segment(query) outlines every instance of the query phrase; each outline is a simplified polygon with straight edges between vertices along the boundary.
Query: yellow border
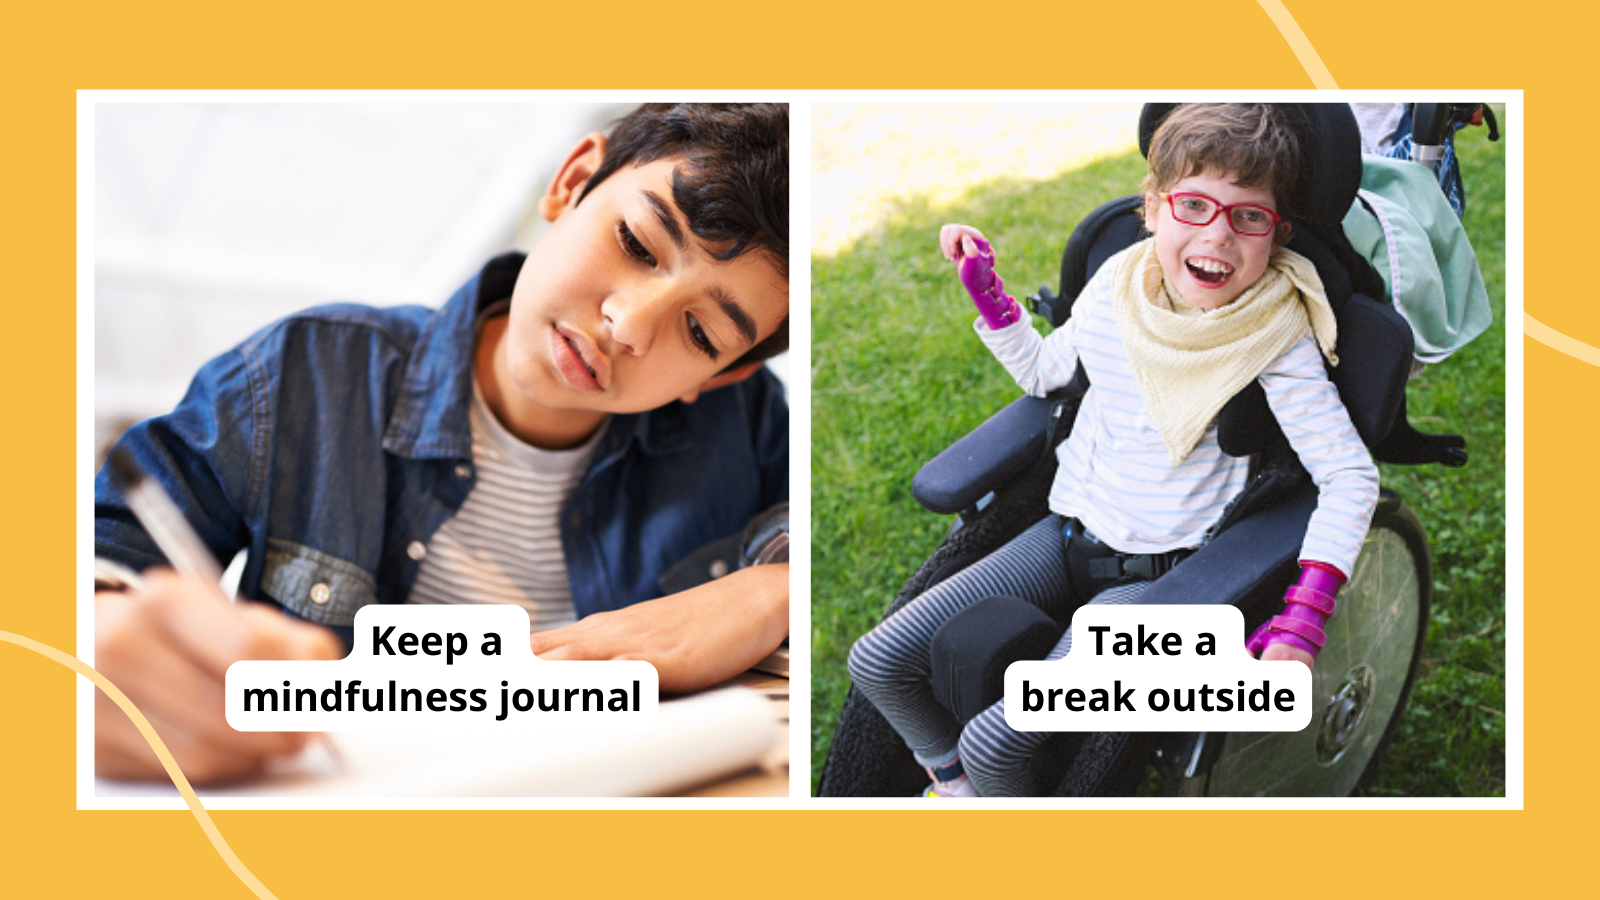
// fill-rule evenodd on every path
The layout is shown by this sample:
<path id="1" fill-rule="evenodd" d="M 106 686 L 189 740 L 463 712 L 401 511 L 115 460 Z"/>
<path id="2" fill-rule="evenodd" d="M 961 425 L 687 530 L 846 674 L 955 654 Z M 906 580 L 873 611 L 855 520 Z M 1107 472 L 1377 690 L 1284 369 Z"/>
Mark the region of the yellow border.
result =
<path id="1" fill-rule="evenodd" d="M 0 332 L 6 435 L 0 458 L 11 481 L 0 549 L 9 582 L 0 627 L 62 648 L 74 645 L 74 91 L 81 88 L 289 87 L 750 88 L 1300 88 L 1314 82 L 1256 3 L 1022 4 L 987 9 L 956 2 L 681 8 L 621 1 L 596 7 L 344 6 L 295 0 L 270 7 L 193 2 L 108 5 L 89 0 L 68 7 L 24 6 L 8 19 L 4 146 L 7 328 Z M 1591 511 L 1600 507 L 1587 448 L 1596 444 L 1583 399 L 1600 393 L 1596 368 L 1529 342 L 1527 488 L 1527 812 L 979 813 L 954 818 L 892 812 L 216 813 L 217 824 L 283 898 L 577 892 L 590 896 L 935 892 L 962 896 L 1040 890 L 1107 890 L 1211 896 L 1285 887 L 1303 896 L 1348 897 L 1352 891 L 1469 897 L 1587 883 L 1595 796 L 1580 753 L 1591 735 L 1586 639 L 1600 623 L 1576 573 L 1593 551 Z M 1593 13 L 1561 3 L 1398 4 L 1388 0 L 1295 6 L 1297 21 L 1346 88 L 1523 88 L 1528 99 L 1529 310 L 1561 332 L 1594 343 L 1600 316 L 1582 283 L 1591 250 L 1583 222 L 1569 211 L 1600 129 L 1587 110 Z M 103 813 L 74 811 L 73 677 L 41 673 L 29 654 L 0 653 L 0 699 L 6 811 L 0 818 L 0 892 L 13 896 L 226 897 L 245 890 L 181 812 Z M 1203 66 L 1173 60 L 1162 41 L 1176 34 L 1201 34 L 1216 55 Z M 1314 860 L 1288 882 L 1265 859 L 1309 846 Z M 1220 51 L 1239 46 L 1260 50 L 1263 64 L 1243 74 Z"/>

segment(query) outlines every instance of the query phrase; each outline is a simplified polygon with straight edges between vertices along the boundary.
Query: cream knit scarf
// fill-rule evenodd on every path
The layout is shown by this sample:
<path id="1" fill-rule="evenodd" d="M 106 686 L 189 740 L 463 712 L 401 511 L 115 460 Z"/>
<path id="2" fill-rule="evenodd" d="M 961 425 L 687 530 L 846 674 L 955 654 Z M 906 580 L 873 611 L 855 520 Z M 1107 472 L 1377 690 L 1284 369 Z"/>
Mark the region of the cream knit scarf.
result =
<path id="1" fill-rule="evenodd" d="M 1172 466 L 1182 463 L 1203 436 L 1227 401 L 1311 330 L 1329 363 L 1337 366 L 1335 318 L 1313 264 L 1303 256 L 1280 247 L 1274 251 L 1265 274 L 1230 304 L 1198 315 L 1165 279 L 1152 238 L 1124 250 L 1114 269 L 1113 301 L 1119 334 L 1125 345 L 1150 419 L 1166 445 Z"/>

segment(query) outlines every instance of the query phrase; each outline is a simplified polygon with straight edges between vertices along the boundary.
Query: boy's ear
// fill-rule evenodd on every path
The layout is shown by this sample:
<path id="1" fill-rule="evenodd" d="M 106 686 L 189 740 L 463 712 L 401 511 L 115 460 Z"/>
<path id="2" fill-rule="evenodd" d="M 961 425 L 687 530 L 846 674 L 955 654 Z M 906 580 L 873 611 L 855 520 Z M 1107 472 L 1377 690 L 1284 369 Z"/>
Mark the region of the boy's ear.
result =
<path id="1" fill-rule="evenodd" d="M 763 361 L 755 361 L 740 366 L 717 375 L 703 383 L 690 392 L 682 396 L 680 400 L 686 404 L 695 402 L 699 395 L 721 387 L 737 383 L 749 378 L 763 365 Z"/>
<path id="2" fill-rule="evenodd" d="M 1287 244 L 1291 237 L 1292 225 L 1289 221 L 1285 220 L 1278 223 L 1275 238 L 1275 242 L 1277 246 L 1283 246 Z"/>
<path id="3" fill-rule="evenodd" d="M 585 136 L 574 148 L 554 176 L 538 204 L 540 214 L 547 222 L 552 222 L 580 196 L 585 184 L 598 168 L 605 155 L 606 140 L 604 135 L 597 132 Z"/>
<path id="4" fill-rule="evenodd" d="M 1152 234 L 1156 233 L 1156 224 L 1159 219 L 1160 196 L 1155 193 L 1146 191 L 1144 207 L 1144 221 L 1146 230 Z"/>

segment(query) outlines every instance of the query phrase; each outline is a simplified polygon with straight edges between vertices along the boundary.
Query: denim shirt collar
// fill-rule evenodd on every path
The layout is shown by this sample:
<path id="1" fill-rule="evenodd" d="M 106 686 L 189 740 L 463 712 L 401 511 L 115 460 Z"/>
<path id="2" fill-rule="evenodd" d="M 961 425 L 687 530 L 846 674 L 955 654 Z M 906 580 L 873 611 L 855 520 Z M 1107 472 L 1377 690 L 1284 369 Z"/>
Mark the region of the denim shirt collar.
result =
<path id="1" fill-rule="evenodd" d="M 509 252 L 493 259 L 459 289 L 423 329 L 406 369 L 404 386 L 384 434 L 384 449 L 408 458 L 471 460 L 471 438 L 468 414 L 471 402 L 476 318 L 481 311 L 510 295 L 526 255 Z M 687 452 L 696 446 L 695 435 L 682 404 L 676 401 L 660 409 L 634 414 L 613 415 L 590 469 L 601 468 L 620 456 L 630 440 L 637 439 L 643 451 L 653 456 Z"/>

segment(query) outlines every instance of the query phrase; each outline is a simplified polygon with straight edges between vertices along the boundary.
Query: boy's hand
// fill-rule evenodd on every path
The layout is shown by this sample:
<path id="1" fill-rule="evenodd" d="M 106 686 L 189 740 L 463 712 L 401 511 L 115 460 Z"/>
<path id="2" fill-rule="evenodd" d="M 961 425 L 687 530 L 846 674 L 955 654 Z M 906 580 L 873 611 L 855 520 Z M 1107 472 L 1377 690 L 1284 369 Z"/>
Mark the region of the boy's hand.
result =
<path id="1" fill-rule="evenodd" d="M 774 650 L 788 633 L 788 564 L 749 567 L 691 590 L 587 617 L 572 625 L 531 635 L 531 648 L 543 660 L 645 660 L 656 666 L 662 693 L 684 693 L 713 685 L 743 672 Z"/>
<path id="2" fill-rule="evenodd" d="M 978 229 L 959 224 L 947 224 L 941 228 L 939 241 L 942 254 L 948 261 L 957 262 L 967 256 L 978 255 L 981 251 L 977 241 L 987 241 Z"/>
<path id="3" fill-rule="evenodd" d="M 224 678 L 228 665 L 240 659 L 302 660 L 343 658 L 343 646 L 334 634 L 323 628 L 294 620 L 263 604 L 225 604 L 218 602 L 215 588 L 161 569 L 143 573 L 144 588 L 132 592 L 96 594 L 95 614 L 95 662 L 97 670 L 119 687 L 151 722 L 187 778 L 194 784 L 238 778 L 258 772 L 270 758 L 297 753 L 312 736 L 304 733 L 237 732 L 225 721 Z M 104 693 L 96 692 L 95 759 L 97 776 L 122 779 L 164 779 L 167 773 L 131 720 Z"/>
<path id="4" fill-rule="evenodd" d="M 1299 648 L 1283 642 L 1275 642 L 1265 647 L 1259 658 L 1264 661 L 1275 661 L 1288 660 L 1301 662 L 1309 669 L 1314 669 L 1313 658 L 1310 654 Z"/>

